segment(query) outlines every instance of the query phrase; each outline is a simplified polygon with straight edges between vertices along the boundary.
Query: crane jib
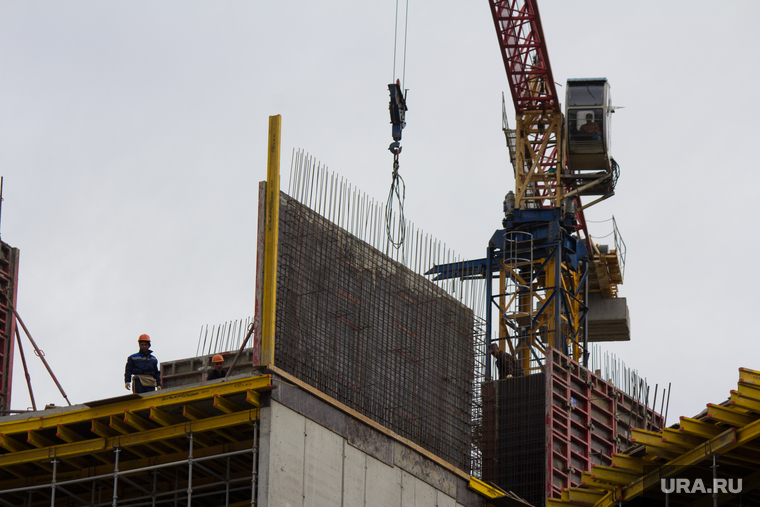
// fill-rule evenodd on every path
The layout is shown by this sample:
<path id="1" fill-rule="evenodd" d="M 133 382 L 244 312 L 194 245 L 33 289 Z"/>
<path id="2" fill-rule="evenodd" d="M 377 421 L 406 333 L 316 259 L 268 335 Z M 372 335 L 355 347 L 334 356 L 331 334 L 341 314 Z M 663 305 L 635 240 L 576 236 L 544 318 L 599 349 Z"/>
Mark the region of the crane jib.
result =
<path id="1" fill-rule="evenodd" d="M 545 111 L 560 112 L 560 103 L 555 87 L 539 13 L 535 0 L 489 0 L 503 60 L 507 74 L 514 106 L 517 114 L 529 111 Z"/>

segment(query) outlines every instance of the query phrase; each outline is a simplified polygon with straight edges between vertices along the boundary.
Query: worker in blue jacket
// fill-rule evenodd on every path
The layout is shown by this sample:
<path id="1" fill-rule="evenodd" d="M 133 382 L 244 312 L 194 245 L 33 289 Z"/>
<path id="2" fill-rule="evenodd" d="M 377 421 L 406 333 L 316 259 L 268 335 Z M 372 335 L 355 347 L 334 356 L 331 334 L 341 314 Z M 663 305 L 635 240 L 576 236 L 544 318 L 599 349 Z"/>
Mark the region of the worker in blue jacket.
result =
<path id="1" fill-rule="evenodd" d="M 151 343 L 149 335 L 143 334 L 138 337 L 139 352 L 128 357 L 125 368 L 125 389 L 131 390 L 135 393 L 151 392 L 161 388 L 161 376 L 159 371 L 157 358 L 153 356 L 150 347 Z"/>

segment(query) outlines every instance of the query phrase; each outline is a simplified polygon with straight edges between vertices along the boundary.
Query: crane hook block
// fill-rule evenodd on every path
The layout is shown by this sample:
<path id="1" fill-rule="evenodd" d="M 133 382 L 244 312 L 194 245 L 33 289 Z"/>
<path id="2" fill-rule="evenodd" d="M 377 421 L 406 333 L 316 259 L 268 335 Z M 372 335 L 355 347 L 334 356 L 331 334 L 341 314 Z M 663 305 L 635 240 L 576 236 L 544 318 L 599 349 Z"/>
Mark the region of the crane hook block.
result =
<path id="1" fill-rule="evenodd" d="M 401 88 L 400 82 L 398 79 L 396 82 L 388 85 L 390 93 L 390 101 L 389 108 L 392 127 L 392 136 L 395 141 L 400 141 L 402 136 L 402 129 L 406 126 L 405 117 L 405 112 L 407 111 L 406 100 Z"/>

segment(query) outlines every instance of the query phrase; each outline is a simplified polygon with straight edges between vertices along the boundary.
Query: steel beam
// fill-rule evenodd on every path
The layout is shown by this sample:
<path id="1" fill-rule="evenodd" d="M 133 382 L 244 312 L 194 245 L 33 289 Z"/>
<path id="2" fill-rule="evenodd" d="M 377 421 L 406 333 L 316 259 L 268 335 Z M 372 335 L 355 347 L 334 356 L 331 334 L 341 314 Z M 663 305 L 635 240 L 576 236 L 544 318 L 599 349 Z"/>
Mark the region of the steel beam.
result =
<path id="1" fill-rule="evenodd" d="M 727 428 L 717 426 L 714 424 L 682 416 L 679 421 L 679 431 L 685 432 L 685 433 L 709 439 L 713 438 L 723 432 Z"/>
<path id="2" fill-rule="evenodd" d="M 87 407 L 49 415 L 37 413 L 25 419 L 0 423 L 0 436 L 23 433 L 25 440 L 27 431 L 51 428 L 56 430 L 59 425 L 63 425 L 106 417 L 128 410 L 132 412 L 142 410 L 148 410 L 152 407 L 167 407 L 212 398 L 216 394 L 223 396 L 246 391 L 247 389 L 258 390 L 265 390 L 272 389 L 271 375 L 262 375 L 238 380 L 209 385 L 196 386 L 186 389 L 171 392 L 157 391 L 148 395 L 144 395 L 139 398 L 91 408 Z"/>
<path id="3" fill-rule="evenodd" d="M 737 427 L 744 426 L 753 422 L 756 418 L 738 410 L 712 404 L 707 404 L 707 417 L 720 422 Z"/>
<path id="4" fill-rule="evenodd" d="M 591 478 L 597 481 L 601 481 L 617 485 L 624 485 L 629 483 L 639 477 L 640 477 L 640 473 L 626 470 L 615 467 L 611 467 L 596 465 L 592 465 L 590 473 Z"/>
<path id="5" fill-rule="evenodd" d="M 611 458 L 612 466 L 625 470 L 639 473 L 643 473 L 645 466 L 653 464 L 652 462 L 648 462 L 641 458 L 634 457 L 620 453 L 614 453 Z"/>
<path id="6" fill-rule="evenodd" d="M 753 370 L 746 368 L 740 367 L 739 370 L 740 377 L 739 382 L 743 382 L 756 385 L 760 388 L 760 371 Z"/>
<path id="7" fill-rule="evenodd" d="M 690 449 L 704 442 L 708 438 L 704 437 L 691 435 L 685 432 L 668 428 L 664 428 L 662 432 L 662 441 Z"/>
<path id="8" fill-rule="evenodd" d="M 693 447 L 691 446 L 685 446 L 679 443 L 669 442 L 664 441 L 662 433 L 632 428 L 630 441 L 640 444 L 646 445 L 649 450 L 649 447 L 653 447 L 677 453 L 682 453 L 685 449 Z"/>
<path id="9" fill-rule="evenodd" d="M 639 496 L 648 489 L 659 485 L 660 479 L 669 477 L 677 473 L 682 472 L 684 467 L 692 466 L 704 460 L 713 453 L 720 454 L 727 452 L 737 445 L 737 434 L 735 430 L 729 429 L 720 435 L 675 458 L 660 468 L 644 476 L 639 478 L 622 488 L 620 499 L 626 502 Z M 595 506 L 598 507 L 614 507 L 619 500 L 606 497 Z"/>
<path id="10" fill-rule="evenodd" d="M 225 413 L 229 413 L 238 412 L 244 409 L 243 408 L 232 402 L 222 396 L 215 394 L 214 397 L 213 406 L 219 410 Z"/>
<path id="11" fill-rule="evenodd" d="M 569 502 L 579 505 L 593 505 L 603 498 L 607 493 L 606 491 L 602 491 L 583 488 L 576 488 L 572 487 L 567 489 Z"/>
<path id="12" fill-rule="evenodd" d="M 52 456 L 63 458 L 91 454 L 118 447 L 124 448 L 160 442 L 169 438 L 174 438 L 194 432 L 204 432 L 252 422 L 258 419 L 259 415 L 257 408 L 240 412 L 207 418 L 202 420 L 187 422 L 172 426 L 107 438 L 101 438 L 37 449 L 28 450 L 0 455 L 0 466 L 4 467 L 46 459 Z"/>

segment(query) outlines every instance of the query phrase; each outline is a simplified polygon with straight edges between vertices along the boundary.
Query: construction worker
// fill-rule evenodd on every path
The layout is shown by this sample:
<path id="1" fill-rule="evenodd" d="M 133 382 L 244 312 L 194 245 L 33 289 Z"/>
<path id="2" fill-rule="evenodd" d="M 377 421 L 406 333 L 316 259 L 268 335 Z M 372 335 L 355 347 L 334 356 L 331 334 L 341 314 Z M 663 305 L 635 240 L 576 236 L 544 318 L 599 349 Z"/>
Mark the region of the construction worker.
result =
<path id="1" fill-rule="evenodd" d="M 593 116 L 591 113 L 587 113 L 585 119 L 586 117 L 586 123 L 580 126 L 578 130 L 583 133 L 591 134 L 595 136 L 601 136 L 602 132 L 599 124 L 593 121 Z"/>
<path id="2" fill-rule="evenodd" d="M 517 362 L 514 357 L 505 351 L 500 351 L 498 344 L 494 342 L 489 345 L 490 354 L 496 359 L 496 367 L 499 374 L 499 380 L 520 376 L 522 375 L 522 373 Z"/>
<path id="3" fill-rule="evenodd" d="M 139 352 L 135 353 L 128 357 L 125 368 L 125 389 L 130 390 L 135 393 L 151 392 L 161 388 L 161 377 L 156 357 L 152 355 L 150 348 L 151 342 L 149 335 L 143 334 L 138 337 Z"/>
<path id="4" fill-rule="evenodd" d="M 212 380 L 226 377 L 227 370 L 223 369 L 224 360 L 223 355 L 217 354 L 213 356 L 212 361 L 213 369 L 209 372 L 207 380 Z"/>

